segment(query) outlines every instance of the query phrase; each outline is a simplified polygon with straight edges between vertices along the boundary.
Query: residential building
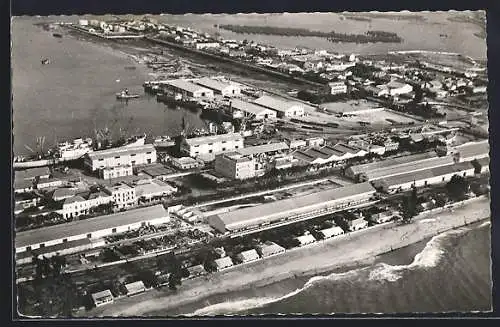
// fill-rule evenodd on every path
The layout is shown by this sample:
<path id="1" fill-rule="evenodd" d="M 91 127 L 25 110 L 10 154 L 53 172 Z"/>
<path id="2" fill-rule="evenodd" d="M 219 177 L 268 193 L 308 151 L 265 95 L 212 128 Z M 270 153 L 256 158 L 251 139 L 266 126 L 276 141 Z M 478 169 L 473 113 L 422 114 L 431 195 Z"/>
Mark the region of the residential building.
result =
<path id="1" fill-rule="evenodd" d="M 65 199 L 62 208 L 61 213 L 64 218 L 74 218 L 83 215 L 89 214 L 92 208 L 94 208 L 100 205 L 112 203 L 113 201 L 113 197 L 103 192 L 98 192 L 89 194 L 86 198 L 80 195 L 76 195 L 72 197 Z"/>
<path id="2" fill-rule="evenodd" d="M 233 263 L 230 257 L 225 257 L 221 258 L 214 260 L 217 272 L 228 268 L 233 266 Z"/>
<path id="3" fill-rule="evenodd" d="M 50 177 L 51 175 L 50 169 L 47 167 L 35 167 L 37 168 L 33 168 L 22 170 L 16 170 L 15 173 L 15 180 L 27 180 L 34 181 L 38 179 L 46 179 Z"/>
<path id="4" fill-rule="evenodd" d="M 125 284 L 125 287 L 127 291 L 127 296 L 130 296 L 141 293 L 146 291 L 146 288 L 143 282 L 141 281 L 137 281 L 131 283 Z"/>
<path id="5" fill-rule="evenodd" d="M 212 90 L 215 94 L 219 94 L 223 96 L 229 97 L 238 96 L 241 92 L 241 88 L 237 85 L 233 83 L 228 82 L 224 82 L 216 79 L 206 77 L 194 81 L 195 83 Z"/>
<path id="6" fill-rule="evenodd" d="M 277 116 L 281 118 L 284 117 L 292 118 L 295 117 L 300 117 L 304 115 L 304 106 L 299 102 L 289 101 L 283 98 L 274 97 L 265 95 L 255 100 L 254 99 L 254 103 L 267 108 L 273 110 L 277 112 Z"/>
<path id="7" fill-rule="evenodd" d="M 321 230 L 320 231 L 320 232 L 323 236 L 325 240 L 326 239 L 336 236 L 344 234 L 344 230 L 340 227 L 336 226 L 333 226 L 333 227 Z"/>
<path id="8" fill-rule="evenodd" d="M 369 220 L 373 222 L 378 224 L 387 222 L 392 220 L 394 216 L 394 213 L 391 211 L 387 210 L 379 213 L 373 214 L 369 217 Z"/>
<path id="9" fill-rule="evenodd" d="M 237 256 L 239 260 L 243 263 L 245 263 L 253 261 L 260 259 L 260 258 L 256 250 L 255 249 L 251 249 L 251 250 L 244 251 L 238 254 Z"/>
<path id="10" fill-rule="evenodd" d="M 105 188 L 105 191 L 112 196 L 115 207 L 119 209 L 123 209 L 131 207 L 137 205 L 137 198 L 136 193 L 134 188 L 124 183 L 111 186 Z"/>
<path id="11" fill-rule="evenodd" d="M 212 216 L 208 217 L 208 222 L 213 228 L 222 233 L 257 229 L 260 227 L 281 221 L 298 219 L 299 218 L 312 218 L 330 213 L 352 206 L 358 205 L 366 202 L 375 193 L 375 189 L 368 183 L 359 183 L 333 189 L 317 192 L 311 194 L 279 200 L 250 207 L 217 214 Z"/>
<path id="12" fill-rule="evenodd" d="M 61 201 L 71 197 L 75 196 L 78 191 L 77 189 L 71 188 L 59 188 L 55 190 L 52 195 L 52 200 L 57 201 Z"/>
<path id="13" fill-rule="evenodd" d="M 106 180 L 121 177 L 129 176 L 133 175 L 133 169 L 131 165 L 122 165 L 124 166 L 107 167 L 99 169 L 99 173 L 100 177 Z"/>
<path id="14" fill-rule="evenodd" d="M 164 197 L 169 196 L 176 192 L 177 192 L 177 188 L 170 185 L 160 180 L 151 179 L 153 180 L 144 180 L 137 183 L 134 187 L 136 196 L 139 201 L 144 202 L 149 202 L 156 199 L 160 199 Z"/>
<path id="15" fill-rule="evenodd" d="M 292 167 L 293 165 L 293 156 L 286 156 L 282 157 L 276 157 L 272 162 L 272 167 L 279 170 L 280 169 L 287 169 Z"/>
<path id="16" fill-rule="evenodd" d="M 94 218 L 69 222 L 61 225 L 55 225 L 16 233 L 15 243 L 16 254 L 41 248 L 46 248 L 68 242 L 88 239 L 92 241 L 117 233 L 121 233 L 130 230 L 139 228 L 145 225 L 157 225 L 165 223 L 170 220 L 169 215 L 162 205 L 157 205 L 146 207 Z"/>
<path id="17" fill-rule="evenodd" d="M 45 178 L 39 178 L 36 182 L 36 188 L 39 189 L 56 188 L 64 185 L 66 182 L 60 179 L 54 178 L 47 178 L 43 177 Z"/>
<path id="18" fill-rule="evenodd" d="M 186 97 L 195 98 L 211 98 L 215 96 L 213 90 L 201 86 L 189 81 L 182 79 L 178 79 L 167 81 L 164 85 L 169 89 L 176 93 Z"/>
<path id="19" fill-rule="evenodd" d="M 345 82 L 344 81 L 341 81 L 337 82 L 332 82 L 328 83 L 329 90 L 331 95 L 346 94 L 347 92 L 347 86 Z"/>
<path id="20" fill-rule="evenodd" d="M 305 235 L 304 235 L 297 237 L 298 242 L 299 240 L 300 246 L 304 246 L 316 242 L 316 240 L 313 235 L 309 234 Z"/>
<path id="21" fill-rule="evenodd" d="M 258 252 L 261 257 L 264 258 L 279 254 L 285 252 L 285 248 L 273 242 L 268 241 L 268 242 L 258 246 L 257 249 Z"/>
<path id="22" fill-rule="evenodd" d="M 206 155 L 210 154 L 214 155 L 244 148 L 244 137 L 238 133 L 227 133 L 229 134 L 224 134 L 191 138 L 183 138 L 180 147 L 181 151 L 191 157 L 197 157 L 201 155 Z"/>
<path id="23" fill-rule="evenodd" d="M 138 165 L 142 165 L 154 163 L 157 161 L 157 155 L 154 146 L 150 144 L 144 145 L 128 146 L 92 152 L 85 155 L 84 163 L 86 168 L 90 171 L 94 172 L 100 169 L 121 166 L 125 166 L 129 165 L 133 167 Z"/>
<path id="24" fill-rule="evenodd" d="M 248 117 L 255 120 L 274 119 L 277 117 L 277 112 L 273 110 L 260 106 L 250 102 L 245 101 L 238 99 L 232 99 L 229 105 L 229 109 L 233 115 L 234 119 L 240 116 Z"/>
<path id="25" fill-rule="evenodd" d="M 236 152 L 229 152 L 231 153 L 226 153 L 216 156 L 215 163 L 215 171 L 223 176 L 228 177 L 234 179 L 241 179 L 241 180 L 255 177 L 256 174 L 255 169 L 256 164 L 254 159 L 249 156 L 244 156 Z"/>
<path id="26" fill-rule="evenodd" d="M 204 267 L 204 266 L 200 264 L 201 265 L 197 265 L 187 268 L 189 275 L 186 279 L 189 279 L 199 277 L 203 275 L 207 274 L 207 272 Z"/>
<path id="27" fill-rule="evenodd" d="M 110 303 L 113 303 L 114 299 L 113 295 L 109 289 L 103 291 L 95 293 L 92 294 L 91 297 L 94 304 L 97 307 Z"/>
<path id="28" fill-rule="evenodd" d="M 350 231 L 355 231 L 363 229 L 367 227 L 368 227 L 368 221 L 367 221 L 363 218 L 359 218 L 351 221 L 349 221 L 349 225 Z"/>
<path id="29" fill-rule="evenodd" d="M 221 45 L 217 42 L 197 42 L 195 46 L 197 50 L 214 49 L 221 47 L 219 46 Z"/>
<path id="30" fill-rule="evenodd" d="M 200 160 L 197 160 L 193 158 L 189 157 L 180 157 L 182 158 L 171 157 L 169 160 L 170 164 L 175 167 L 182 170 L 186 170 L 202 168 L 204 166 L 204 162 Z"/>

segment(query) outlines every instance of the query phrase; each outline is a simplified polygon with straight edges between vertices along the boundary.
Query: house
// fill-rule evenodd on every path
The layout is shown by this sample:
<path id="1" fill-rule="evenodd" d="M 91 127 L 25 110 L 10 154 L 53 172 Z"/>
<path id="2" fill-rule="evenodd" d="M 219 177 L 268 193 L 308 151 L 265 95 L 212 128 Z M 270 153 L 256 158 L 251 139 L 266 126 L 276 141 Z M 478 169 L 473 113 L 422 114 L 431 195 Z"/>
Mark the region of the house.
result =
<path id="1" fill-rule="evenodd" d="M 307 146 L 307 142 L 306 140 L 298 139 L 285 139 L 286 145 L 287 143 L 290 149 L 295 149 L 305 147 Z"/>
<path id="2" fill-rule="evenodd" d="M 272 110 L 276 111 L 279 118 L 286 117 L 290 118 L 293 117 L 300 117 L 304 115 L 304 107 L 301 103 L 293 101 L 289 101 L 282 98 L 274 97 L 265 95 L 255 100 L 254 99 L 254 103 Z"/>
<path id="3" fill-rule="evenodd" d="M 285 252 L 285 248 L 282 247 L 275 243 L 269 241 L 257 247 L 257 250 L 261 257 L 264 258 L 279 254 Z"/>
<path id="4" fill-rule="evenodd" d="M 369 217 L 369 220 L 373 222 L 378 224 L 387 222 L 392 220 L 394 216 L 394 213 L 391 211 L 384 211 L 379 213 L 373 214 Z"/>
<path id="5" fill-rule="evenodd" d="M 337 226 L 335 226 L 333 227 L 321 230 L 320 232 L 326 240 L 327 239 L 336 236 L 344 234 L 344 230 L 341 228 Z"/>
<path id="6" fill-rule="evenodd" d="M 207 272 L 204 267 L 204 266 L 200 264 L 201 265 L 197 265 L 187 268 L 189 275 L 186 279 L 189 279 L 199 277 L 203 275 L 207 274 Z"/>
<path id="7" fill-rule="evenodd" d="M 331 95 L 346 94 L 347 92 L 347 86 L 345 82 L 341 81 L 339 82 L 332 82 L 328 83 L 329 90 Z"/>
<path id="8" fill-rule="evenodd" d="M 349 221 L 349 228 L 351 231 L 355 231 L 363 229 L 367 227 L 368 225 L 368 221 L 367 221 L 363 218 L 359 218 L 351 221 Z"/>
<path id="9" fill-rule="evenodd" d="M 109 289 L 103 291 L 91 294 L 91 297 L 94 304 L 97 307 L 110 303 L 113 303 L 114 299 L 113 295 Z"/>
<path id="10" fill-rule="evenodd" d="M 113 202 L 113 197 L 103 192 L 98 192 L 89 194 L 86 199 L 80 195 L 76 195 L 72 197 L 65 199 L 62 208 L 61 213 L 64 218 L 73 218 L 90 213 L 91 209 L 96 207 L 100 205 L 111 203 Z"/>
<path id="11" fill-rule="evenodd" d="M 130 296 L 138 294 L 146 291 L 146 288 L 143 282 L 141 281 L 136 281 L 136 282 L 125 284 L 125 287 L 127 291 L 127 296 Z"/>
<path id="12" fill-rule="evenodd" d="M 310 234 L 306 234 L 308 235 L 304 235 L 297 237 L 298 242 L 299 240 L 300 246 L 304 246 L 316 242 L 316 239 Z"/>
<path id="13" fill-rule="evenodd" d="M 245 263 L 253 261 L 260 259 L 260 258 L 256 250 L 255 249 L 251 249 L 251 250 L 244 251 L 238 254 L 237 256 L 239 260 L 243 263 Z"/>
<path id="14" fill-rule="evenodd" d="M 220 271 L 230 267 L 233 266 L 233 263 L 230 257 L 225 257 L 221 258 L 214 260 L 216 267 L 217 271 Z"/>
<path id="15" fill-rule="evenodd" d="M 323 145 L 324 145 L 325 141 L 324 138 L 320 137 L 312 137 L 305 140 L 306 141 L 306 145 L 310 147 L 319 147 Z"/>
<path id="16" fill-rule="evenodd" d="M 221 47 L 219 46 L 221 45 L 217 42 L 197 42 L 195 46 L 197 50 L 214 49 Z"/>
<path id="17" fill-rule="evenodd" d="M 252 178 L 256 176 L 256 164 L 254 159 L 250 156 L 245 156 L 240 154 L 236 152 L 230 152 L 228 153 L 224 153 L 216 156 L 215 163 L 215 171 L 220 174 L 226 177 L 243 180 L 244 179 Z"/>
<path id="18" fill-rule="evenodd" d="M 137 204 L 137 198 L 135 188 L 128 185 L 124 183 L 119 183 L 121 184 L 117 184 L 105 188 L 105 192 L 111 195 L 113 199 L 114 204 L 118 209 L 122 209 L 134 206 Z"/>

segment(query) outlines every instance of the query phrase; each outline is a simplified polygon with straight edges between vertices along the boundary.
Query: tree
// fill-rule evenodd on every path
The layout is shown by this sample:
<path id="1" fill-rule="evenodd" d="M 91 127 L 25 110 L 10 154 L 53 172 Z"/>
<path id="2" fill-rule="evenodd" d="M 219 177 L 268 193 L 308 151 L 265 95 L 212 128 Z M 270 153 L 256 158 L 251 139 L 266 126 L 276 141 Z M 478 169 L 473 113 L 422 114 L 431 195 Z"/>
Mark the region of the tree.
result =
<path id="1" fill-rule="evenodd" d="M 412 192 L 408 197 L 403 198 L 402 209 L 402 217 L 404 222 L 410 222 L 412 218 L 416 215 L 417 211 L 417 191 L 415 187 L 413 187 Z"/>
<path id="2" fill-rule="evenodd" d="M 450 197 L 451 198 L 456 201 L 458 201 L 462 200 L 466 198 L 466 194 L 469 190 L 470 186 L 469 182 L 463 177 L 458 175 L 453 175 L 449 182 L 446 184 L 446 188 Z"/>

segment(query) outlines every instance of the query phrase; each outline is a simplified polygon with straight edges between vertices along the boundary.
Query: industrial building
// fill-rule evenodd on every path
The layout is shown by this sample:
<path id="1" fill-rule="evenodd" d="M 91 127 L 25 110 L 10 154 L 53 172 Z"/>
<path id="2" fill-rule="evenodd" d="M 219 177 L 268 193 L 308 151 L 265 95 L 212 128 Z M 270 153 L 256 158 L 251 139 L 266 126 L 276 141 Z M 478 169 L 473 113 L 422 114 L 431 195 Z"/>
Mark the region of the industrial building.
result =
<path id="1" fill-rule="evenodd" d="M 85 167 L 89 170 L 93 172 L 99 169 L 113 167 L 130 165 L 131 166 L 142 165 L 154 163 L 157 161 L 157 155 L 154 146 L 150 144 L 145 145 L 129 146 L 121 147 L 87 153 L 84 160 Z"/>
<path id="2" fill-rule="evenodd" d="M 88 239 L 91 240 L 99 239 L 113 234 L 125 232 L 129 230 L 136 229 L 144 225 L 156 225 L 165 223 L 170 220 L 169 215 L 162 205 L 147 207 L 84 220 L 65 223 L 17 233 L 15 241 L 16 254 L 35 250 L 69 242 Z"/>
<path id="3" fill-rule="evenodd" d="M 156 199 L 171 195 L 177 191 L 177 188 L 170 185 L 160 180 L 151 179 L 153 180 L 144 180 L 140 181 L 134 186 L 136 195 L 138 200 L 142 202 L 149 202 Z"/>
<path id="4" fill-rule="evenodd" d="M 347 207 L 360 204 L 367 201 L 375 193 L 375 189 L 368 183 L 360 183 L 310 194 L 303 196 L 289 198 L 233 211 L 222 213 L 208 217 L 209 224 L 215 229 L 222 233 L 227 231 L 232 232 L 241 231 L 255 228 L 277 222 L 307 217 L 313 218 L 319 215 L 330 213 Z"/>
<path id="5" fill-rule="evenodd" d="M 460 162 L 454 164 L 436 167 L 424 170 L 414 171 L 409 170 L 407 173 L 380 179 L 373 181 L 373 186 L 376 188 L 388 193 L 393 193 L 399 191 L 403 191 L 411 189 L 413 187 L 418 187 L 448 182 L 454 174 L 465 177 L 470 176 L 474 176 L 475 172 L 474 166 L 469 162 Z"/>
<path id="6" fill-rule="evenodd" d="M 346 160 L 357 157 L 361 157 L 365 156 L 368 152 L 362 149 L 361 149 L 341 143 L 339 143 L 333 146 L 327 146 L 320 148 L 311 148 L 307 150 L 303 151 L 298 151 L 293 154 L 294 158 L 298 159 L 308 164 L 324 164 Z"/>
<path id="7" fill-rule="evenodd" d="M 259 105 L 238 99 L 233 99 L 230 101 L 229 108 L 232 113 L 234 118 L 238 118 L 247 117 L 253 118 L 254 120 L 275 119 L 277 116 L 277 112 L 275 111 Z"/>
<path id="8" fill-rule="evenodd" d="M 231 97 L 240 95 L 241 91 L 239 86 L 229 82 L 224 82 L 213 78 L 203 77 L 205 78 L 198 79 L 194 81 L 195 83 L 212 90 L 214 93 L 222 95 L 222 96 Z"/>
<path id="9" fill-rule="evenodd" d="M 237 152 L 242 155 L 249 156 L 256 156 L 266 154 L 274 154 L 284 152 L 289 150 L 289 146 L 284 142 L 275 142 L 277 143 L 260 144 L 262 145 L 251 146 L 240 149 L 239 149 L 235 152 Z"/>
<path id="10" fill-rule="evenodd" d="M 182 95 L 187 97 L 196 98 L 210 98 L 214 96 L 214 92 L 212 90 L 182 79 L 178 79 L 176 80 L 172 80 L 165 82 L 165 86 L 174 92 Z"/>
<path id="11" fill-rule="evenodd" d="M 280 118 L 285 117 L 293 118 L 291 117 L 300 117 L 304 115 L 304 105 L 298 102 L 282 99 L 265 95 L 255 100 L 254 99 L 254 103 L 272 110 L 277 112 L 277 116 Z"/>
<path id="12" fill-rule="evenodd" d="M 220 174 L 226 177 L 233 179 L 237 179 L 241 180 L 255 177 L 256 175 L 255 160 L 251 157 L 242 155 L 236 152 L 231 152 L 222 154 L 216 156 L 215 163 L 215 171 Z"/>
<path id="13" fill-rule="evenodd" d="M 244 137 L 238 133 L 227 133 L 229 134 L 224 134 L 191 138 L 185 138 L 181 141 L 180 150 L 191 157 L 196 157 L 206 155 L 215 155 L 220 153 L 233 151 L 244 147 Z"/>

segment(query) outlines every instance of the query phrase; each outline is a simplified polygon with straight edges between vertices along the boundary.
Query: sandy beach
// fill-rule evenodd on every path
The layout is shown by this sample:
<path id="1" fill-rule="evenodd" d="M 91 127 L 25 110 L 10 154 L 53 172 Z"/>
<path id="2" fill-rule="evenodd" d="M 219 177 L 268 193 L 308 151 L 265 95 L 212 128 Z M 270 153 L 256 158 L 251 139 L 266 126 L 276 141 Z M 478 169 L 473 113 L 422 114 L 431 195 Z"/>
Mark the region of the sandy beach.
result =
<path id="1" fill-rule="evenodd" d="M 114 303 L 85 312 L 80 312 L 79 317 L 139 316 L 158 310 L 176 307 L 199 300 L 211 295 L 232 291 L 262 286 L 286 279 L 294 275 L 311 275 L 318 274 L 344 266 L 349 266 L 373 261 L 377 255 L 406 246 L 452 229 L 490 217 L 490 202 L 488 198 L 479 198 L 471 201 L 465 205 L 441 212 L 424 214 L 416 217 L 414 223 L 406 225 L 399 225 L 395 223 L 386 224 L 324 241 L 302 248 L 290 250 L 286 253 L 236 267 L 201 278 L 185 281 L 175 294 L 166 289 L 156 289 L 133 297 L 118 299 Z"/>

